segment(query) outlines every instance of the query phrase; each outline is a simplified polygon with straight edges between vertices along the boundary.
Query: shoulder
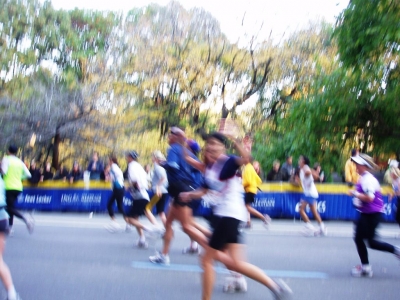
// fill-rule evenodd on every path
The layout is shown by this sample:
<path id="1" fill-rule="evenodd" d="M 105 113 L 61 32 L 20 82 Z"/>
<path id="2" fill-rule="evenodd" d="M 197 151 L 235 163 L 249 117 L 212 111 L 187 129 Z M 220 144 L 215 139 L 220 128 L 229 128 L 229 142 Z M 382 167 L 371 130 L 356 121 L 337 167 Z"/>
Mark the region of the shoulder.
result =
<path id="1" fill-rule="evenodd" d="M 362 176 L 361 179 L 362 183 L 365 184 L 377 186 L 380 186 L 379 182 L 372 174 L 368 172 L 368 173 Z"/>

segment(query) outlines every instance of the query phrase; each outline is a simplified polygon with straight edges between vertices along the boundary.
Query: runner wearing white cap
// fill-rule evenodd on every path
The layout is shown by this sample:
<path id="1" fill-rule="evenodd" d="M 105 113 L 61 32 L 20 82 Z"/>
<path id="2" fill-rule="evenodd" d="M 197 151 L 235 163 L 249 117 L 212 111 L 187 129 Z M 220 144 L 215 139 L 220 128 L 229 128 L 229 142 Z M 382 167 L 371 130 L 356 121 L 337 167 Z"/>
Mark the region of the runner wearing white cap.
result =
<path id="1" fill-rule="evenodd" d="M 351 271 L 352 276 L 357 277 L 372 277 L 373 273 L 371 266 L 369 262 L 367 247 L 364 241 L 366 239 L 370 248 L 381 251 L 392 253 L 400 260 L 400 248 L 387 243 L 381 242 L 376 239 L 376 229 L 381 220 L 384 206 L 380 185 L 378 180 L 368 171 L 377 167 L 368 155 L 360 154 L 351 158 L 353 162 L 355 162 L 357 171 L 360 176 L 360 178 L 354 189 L 348 192 L 353 198 L 353 204 L 360 212 L 360 216 L 356 223 L 355 235 L 354 239 L 361 262 L 361 264 L 354 267 Z"/>

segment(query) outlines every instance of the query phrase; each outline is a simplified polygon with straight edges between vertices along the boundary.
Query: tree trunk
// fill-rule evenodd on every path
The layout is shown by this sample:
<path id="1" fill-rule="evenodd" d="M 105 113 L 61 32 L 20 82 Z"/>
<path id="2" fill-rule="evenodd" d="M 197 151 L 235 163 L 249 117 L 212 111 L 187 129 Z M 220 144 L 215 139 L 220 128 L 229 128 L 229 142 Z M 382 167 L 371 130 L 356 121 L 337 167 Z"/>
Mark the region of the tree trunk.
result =
<path id="1" fill-rule="evenodd" d="M 55 136 L 54 137 L 53 154 L 52 165 L 57 171 L 59 168 L 59 155 L 61 140 L 60 134 L 57 129 Z"/>

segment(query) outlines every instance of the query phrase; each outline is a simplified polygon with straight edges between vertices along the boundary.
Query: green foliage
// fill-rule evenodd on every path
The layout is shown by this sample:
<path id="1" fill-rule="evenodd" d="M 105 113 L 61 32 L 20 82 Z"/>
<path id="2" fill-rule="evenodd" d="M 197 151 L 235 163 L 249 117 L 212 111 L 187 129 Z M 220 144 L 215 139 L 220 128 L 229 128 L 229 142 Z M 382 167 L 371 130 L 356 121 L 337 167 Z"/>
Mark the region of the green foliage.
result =
<path id="1" fill-rule="evenodd" d="M 399 51 L 400 31 L 400 4 L 398 0 L 352 0 L 349 4 L 348 8 L 342 13 L 338 20 L 338 28 L 336 31 L 341 59 L 346 67 L 355 67 L 357 68 L 377 62 L 382 55 L 398 55 Z"/>

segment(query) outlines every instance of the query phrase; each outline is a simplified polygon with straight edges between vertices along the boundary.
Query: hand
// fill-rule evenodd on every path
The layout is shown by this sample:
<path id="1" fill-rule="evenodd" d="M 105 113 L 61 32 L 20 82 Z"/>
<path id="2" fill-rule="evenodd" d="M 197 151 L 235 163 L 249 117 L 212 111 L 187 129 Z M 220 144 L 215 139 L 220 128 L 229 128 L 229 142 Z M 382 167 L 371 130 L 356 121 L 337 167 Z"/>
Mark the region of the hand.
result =
<path id="1" fill-rule="evenodd" d="M 348 192 L 348 196 L 349 195 L 353 197 L 357 198 L 359 197 L 361 193 L 355 190 L 351 190 Z"/>
<path id="2" fill-rule="evenodd" d="M 156 193 L 157 197 L 161 198 L 162 194 L 158 185 L 156 188 Z"/>
<path id="3" fill-rule="evenodd" d="M 189 202 L 191 200 L 190 193 L 188 192 L 183 192 L 179 194 L 178 198 L 183 202 Z"/>

